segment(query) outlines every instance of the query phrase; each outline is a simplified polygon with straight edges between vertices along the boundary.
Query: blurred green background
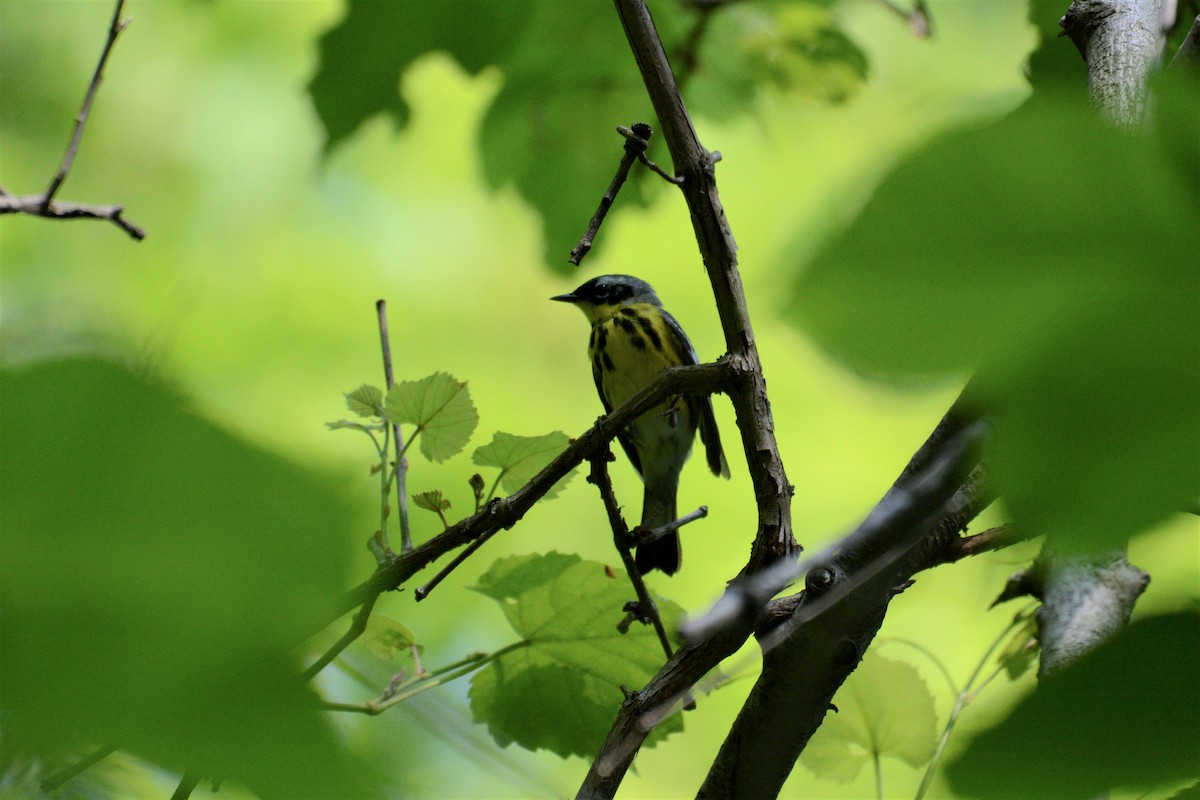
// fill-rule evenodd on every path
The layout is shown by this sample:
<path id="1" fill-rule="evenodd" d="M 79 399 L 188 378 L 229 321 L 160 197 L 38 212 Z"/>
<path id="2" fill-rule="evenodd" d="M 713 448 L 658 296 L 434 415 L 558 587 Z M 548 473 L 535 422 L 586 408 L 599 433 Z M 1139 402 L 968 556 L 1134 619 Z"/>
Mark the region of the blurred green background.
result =
<path id="1" fill-rule="evenodd" d="M 652 187 L 649 210 L 624 214 L 619 203 L 579 276 L 556 273 L 567 253 L 543 253 L 540 221 L 514 189 L 486 190 L 476 138 L 481 118 L 505 77 L 491 68 L 471 78 L 443 54 L 423 56 L 398 83 L 413 113 L 403 131 L 377 117 L 321 161 L 324 137 L 305 90 L 316 67 L 316 38 L 342 17 L 339 2 L 129 0 L 130 27 L 117 44 L 63 199 L 121 204 L 149 236 L 136 244 L 108 223 L 7 217 L 0 221 L 0 345 L 5 363 L 25 363 L 55 354 L 98 351 L 161 376 L 220 428 L 322 475 L 357 516 L 340 547 L 351 554 L 347 585 L 367 576 L 373 564 L 363 544 L 378 520 L 369 446 L 349 431 L 326 432 L 323 423 L 346 416 L 341 392 L 382 379 L 373 303 L 387 299 L 397 377 L 412 379 L 443 370 L 468 383 L 482 418 L 474 446 L 498 430 L 534 435 L 557 429 L 576 436 L 601 413 L 584 355 L 587 329 L 579 314 L 546 300 L 596 274 L 628 271 L 652 282 L 707 361 L 723 352 L 720 333 L 683 204 L 669 187 Z M 793 276 L 780 265 L 801 262 L 850 221 L 889 168 L 916 144 L 958 122 L 993 118 L 1017 105 L 1028 92 L 1020 70 L 1033 41 L 1024 3 L 957 0 L 931 4 L 937 35 L 920 41 L 880 2 L 839 3 L 835 18 L 869 58 L 869 77 L 859 93 L 842 106 L 769 90 L 738 120 L 695 120 L 703 143 L 724 155 L 716 173 L 734 234 L 789 479 L 797 486 L 793 514 L 798 541 L 816 549 L 852 527 L 881 495 L 957 393 L 958 383 L 891 387 L 866 382 L 842 369 L 778 318 Z M 112 3 L 87 0 L 0 0 L 0 185 L 14 195 L 41 191 L 58 163 L 112 12 Z M 583 761 L 496 747 L 467 710 L 465 680 L 374 718 L 337 717 L 340 736 L 379 771 L 394 796 L 517 797 L 573 795 L 587 767 Z M 423 645 L 426 667 L 501 647 L 515 639 L 495 605 L 468 589 L 496 557 L 554 549 L 616 564 L 594 491 L 578 476 L 559 499 L 538 505 L 519 526 L 498 536 L 419 607 L 408 590 L 383 597 L 377 611 L 404 622 Z M 894 605 L 881 635 L 918 640 L 962 681 L 1016 609 L 984 610 L 1033 548 L 1024 546 L 925 574 Z M 749 550 L 754 504 L 729 404 L 715 401 L 734 479 L 722 483 L 694 464 L 684 471 L 679 509 L 709 505 L 709 518 L 686 529 L 683 573 L 654 587 L 692 612 L 713 601 Z M 681 734 L 641 754 L 623 792 L 630 797 L 686 796 L 714 755 L 756 672 L 757 647 L 749 645 L 725 667 L 736 680 L 701 698 Z M 1135 540 L 1130 559 L 1154 576 L 1138 613 L 1179 607 L 1200 582 L 1199 558 L 1179 558 L 1180 542 L 1198 553 L 1189 523 L 1178 521 Z M 413 460 L 408 490 L 443 489 L 455 519 L 471 509 L 467 455 L 441 466 Z M 166 797 L 176 778 L 116 755 L 99 768 L 119 796 Z M 1031 687 L 1029 677 L 1016 687 L 997 684 L 971 707 L 950 748 L 996 719 Z M 844 786 L 817 780 L 798 765 L 784 795 L 841 799 L 874 795 L 869 769 Z M 886 656 L 911 660 L 931 686 L 943 722 L 952 701 L 931 662 L 898 645 L 884 645 Z M 353 703 L 373 693 L 334 671 L 319 684 L 326 697 Z M 889 794 L 910 795 L 921 772 L 893 760 L 886 765 Z M 636 507 L 642 491 L 631 469 L 619 462 L 613 476 L 626 507 Z M 441 528 L 434 514 L 411 510 L 418 543 Z M 629 58 L 623 42 L 613 42 L 613 58 Z M 616 136 L 610 152 L 595 156 L 617 164 Z M 995 509 L 976 528 L 1003 518 Z"/>

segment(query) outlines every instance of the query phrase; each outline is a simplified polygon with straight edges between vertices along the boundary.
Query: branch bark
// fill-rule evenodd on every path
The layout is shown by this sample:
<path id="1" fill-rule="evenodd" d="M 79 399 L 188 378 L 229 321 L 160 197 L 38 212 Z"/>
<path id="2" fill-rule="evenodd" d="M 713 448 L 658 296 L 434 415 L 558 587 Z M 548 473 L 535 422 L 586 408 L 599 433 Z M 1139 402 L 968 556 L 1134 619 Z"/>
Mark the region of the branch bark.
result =
<path id="1" fill-rule="evenodd" d="M 1165 30 L 1163 24 L 1163 0 L 1075 0 L 1059 23 L 1082 54 L 1087 65 L 1090 97 L 1104 114 L 1119 125 L 1132 126 L 1139 124 L 1145 115 L 1146 100 L 1145 81 L 1158 64 L 1165 44 Z"/>
<path id="2" fill-rule="evenodd" d="M 978 458 L 978 445 L 984 431 L 984 423 L 976 423 L 937 444 L 935 454 L 914 473 L 908 469 L 856 530 L 808 570 L 805 591 L 771 602 L 756 634 L 764 650 L 763 669 L 697 795 L 705 798 L 776 797 L 808 740 L 824 720 L 834 694 L 858 664 L 883 621 L 891 599 L 910 585 L 912 575 L 938 563 L 940 553 L 966 523 L 991 502 Z"/>
<path id="3" fill-rule="evenodd" d="M 756 572 L 779 558 L 795 555 L 800 549 L 792 535 L 790 504 L 793 488 L 788 481 L 774 435 L 774 424 L 763 374 L 737 265 L 737 247 L 718 194 L 714 167 L 720 156 L 702 146 L 691 121 L 645 0 L 616 0 L 616 8 L 655 110 L 690 214 L 698 247 L 713 291 L 735 379 L 727 391 L 734 407 L 756 499 L 759 524 L 744 575 Z"/>

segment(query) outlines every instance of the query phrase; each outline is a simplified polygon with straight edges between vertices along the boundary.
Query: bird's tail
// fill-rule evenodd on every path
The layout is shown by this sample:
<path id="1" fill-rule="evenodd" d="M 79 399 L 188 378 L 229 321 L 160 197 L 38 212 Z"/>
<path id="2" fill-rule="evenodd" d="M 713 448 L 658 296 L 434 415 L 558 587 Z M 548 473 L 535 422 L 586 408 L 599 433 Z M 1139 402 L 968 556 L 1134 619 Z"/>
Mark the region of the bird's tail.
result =
<path id="1" fill-rule="evenodd" d="M 654 569 L 659 569 L 670 576 L 679 570 L 682 556 L 680 539 L 677 531 L 673 532 L 657 540 L 638 547 L 635 556 L 635 564 L 640 574 L 645 574 Z M 676 499 L 678 480 L 677 476 L 668 486 L 652 486 L 653 481 L 647 482 L 644 493 L 642 527 L 648 530 L 661 526 L 676 519 Z"/>

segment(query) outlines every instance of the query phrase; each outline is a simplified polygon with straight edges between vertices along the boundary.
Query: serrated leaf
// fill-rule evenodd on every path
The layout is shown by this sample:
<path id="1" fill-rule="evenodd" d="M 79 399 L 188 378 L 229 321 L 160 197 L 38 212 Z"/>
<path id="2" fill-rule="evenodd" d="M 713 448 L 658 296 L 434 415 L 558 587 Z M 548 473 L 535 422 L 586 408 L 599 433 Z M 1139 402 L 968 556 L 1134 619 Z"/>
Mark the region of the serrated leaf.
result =
<path id="1" fill-rule="evenodd" d="M 345 394 L 347 408 L 353 413 L 361 417 L 380 417 L 380 408 L 383 398 L 383 392 L 379 388 L 364 384 L 359 387 Z"/>
<path id="2" fill-rule="evenodd" d="M 834 697 L 838 712 L 830 712 L 801 755 L 800 760 L 818 777 L 843 783 L 855 778 L 863 765 L 869 763 L 875 756 L 899 758 L 915 768 L 927 762 L 934 752 L 936 733 L 936 714 L 932 695 L 915 668 L 909 664 L 884 658 L 870 651 Z"/>
<path id="3" fill-rule="evenodd" d="M 560 430 L 541 436 L 522 436 L 499 432 L 495 433 L 491 442 L 476 449 L 473 455 L 473 462 L 477 465 L 502 469 L 500 484 L 509 495 L 521 488 L 570 445 L 570 438 Z M 543 498 L 554 498 L 566 485 L 575 473 L 574 469 L 553 485 Z"/>
<path id="4" fill-rule="evenodd" d="M 665 658 L 653 628 L 637 625 L 623 636 L 616 629 L 631 591 L 626 580 L 607 576 L 604 565 L 553 552 L 543 555 L 514 556 L 496 561 L 474 589 L 496 600 L 525 645 L 509 651 L 473 677 L 470 695 L 473 714 L 502 746 L 514 743 L 531 750 L 546 748 L 561 756 L 595 754 L 623 697 L 620 686 L 641 687 L 658 671 Z M 667 630 L 673 630 L 683 611 L 671 601 L 657 600 Z M 679 715 L 673 715 L 656 728 L 649 741 L 654 741 L 683 728 Z"/>
<path id="5" fill-rule="evenodd" d="M 395 384 L 389 392 L 384 403 L 385 416 L 390 422 L 416 425 L 421 453 L 430 461 L 441 462 L 461 451 L 469 441 L 478 423 L 478 416 L 465 382 L 459 382 L 447 373 L 436 373 L 418 381 L 406 381 Z"/>
<path id="6" fill-rule="evenodd" d="M 448 499 L 444 498 L 440 490 L 432 490 L 424 492 L 412 494 L 413 503 L 418 507 L 427 510 L 435 512 L 445 511 L 451 507 L 451 503 Z"/>

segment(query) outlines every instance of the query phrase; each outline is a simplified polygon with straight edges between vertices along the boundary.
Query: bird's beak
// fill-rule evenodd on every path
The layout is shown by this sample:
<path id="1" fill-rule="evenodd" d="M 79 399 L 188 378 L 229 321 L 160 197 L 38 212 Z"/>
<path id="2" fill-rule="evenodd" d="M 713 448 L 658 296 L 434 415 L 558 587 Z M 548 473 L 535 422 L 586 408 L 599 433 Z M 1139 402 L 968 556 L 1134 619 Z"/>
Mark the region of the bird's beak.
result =
<path id="1" fill-rule="evenodd" d="M 573 292 L 568 292 L 568 293 L 557 295 L 550 298 L 551 300 L 556 301 L 572 303 L 578 302 L 580 298 Z"/>

